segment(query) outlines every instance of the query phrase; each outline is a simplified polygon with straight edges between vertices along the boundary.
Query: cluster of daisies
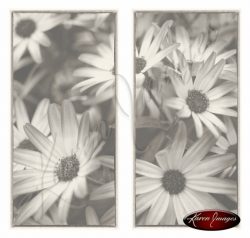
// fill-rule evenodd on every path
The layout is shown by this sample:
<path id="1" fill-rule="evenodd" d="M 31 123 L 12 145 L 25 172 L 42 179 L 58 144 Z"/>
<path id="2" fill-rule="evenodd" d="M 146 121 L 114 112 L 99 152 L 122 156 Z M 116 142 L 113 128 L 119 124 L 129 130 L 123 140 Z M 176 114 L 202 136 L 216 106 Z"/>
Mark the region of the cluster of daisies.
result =
<path id="1" fill-rule="evenodd" d="M 13 63 L 13 164 L 12 169 L 13 225 L 36 225 L 103 226 L 115 226 L 115 161 L 114 157 L 115 137 L 114 82 L 114 45 L 115 15 L 111 13 L 79 13 L 13 12 Z"/>
<path id="2" fill-rule="evenodd" d="M 237 49 L 237 15 L 230 13 L 136 13 L 135 77 L 136 147 L 135 209 L 137 225 L 182 225 L 184 216 L 192 212 L 204 209 L 220 209 L 237 211 Z"/>

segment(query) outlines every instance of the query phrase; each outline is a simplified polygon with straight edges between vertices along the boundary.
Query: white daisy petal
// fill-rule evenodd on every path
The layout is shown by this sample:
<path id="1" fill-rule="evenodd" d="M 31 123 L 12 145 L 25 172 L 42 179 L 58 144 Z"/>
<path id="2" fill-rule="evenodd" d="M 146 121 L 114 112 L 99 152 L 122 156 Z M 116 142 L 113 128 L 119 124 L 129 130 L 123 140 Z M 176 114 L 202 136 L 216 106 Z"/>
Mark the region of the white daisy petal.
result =
<path id="1" fill-rule="evenodd" d="M 220 178 L 210 177 L 205 177 L 203 178 L 196 179 L 190 180 L 192 179 L 188 180 L 188 182 L 186 186 L 192 189 L 203 192 L 221 194 L 231 194 L 233 195 L 237 193 L 237 185 L 234 180 L 229 180 Z"/>
<path id="2" fill-rule="evenodd" d="M 236 160 L 235 155 L 233 154 L 224 154 L 222 155 L 217 155 L 211 156 L 205 159 L 198 165 L 192 170 L 185 174 L 185 176 L 189 179 L 197 178 L 198 179 L 205 176 L 213 176 L 221 172 L 225 169 L 235 164 Z"/>
<path id="3" fill-rule="evenodd" d="M 178 195 L 173 195 L 172 197 L 173 199 L 173 203 L 176 215 L 177 221 L 179 225 L 183 225 L 184 224 L 183 219 L 187 214 L 186 213 L 181 201 L 179 196 Z"/>
<path id="4" fill-rule="evenodd" d="M 137 178 L 136 179 L 136 194 L 141 194 L 145 193 L 150 192 L 162 186 L 161 180 L 160 179 L 156 179 L 144 177 L 139 177 Z"/>
<path id="5" fill-rule="evenodd" d="M 206 115 L 204 113 L 202 114 L 198 114 L 198 115 L 200 119 L 211 132 L 216 138 L 219 138 L 220 135 L 217 129 L 212 123 L 211 121 L 207 119 Z"/>
<path id="6" fill-rule="evenodd" d="M 235 110 L 228 108 L 224 108 L 215 106 L 209 105 L 209 108 L 207 110 L 210 112 L 217 114 L 219 114 L 227 116 L 237 117 L 237 112 Z"/>
<path id="7" fill-rule="evenodd" d="M 211 113 L 207 111 L 202 114 L 202 115 L 218 128 L 223 132 L 226 133 L 227 131 L 227 127 L 225 125 L 218 117 Z"/>
<path id="8" fill-rule="evenodd" d="M 34 41 L 30 40 L 28 44 L 28 49 L 32 58 L 33 58 L 36 63 L 40 64 L 42 61 L 41 51 L 39 45 L 39 44 Z"/>
<path id="9" fill-rule="evenodd" d="M 226 94 L 230 92 L 236 88 L 236 85 L 234 83 L 228 82 L 229 83 L 224 83 L 212 89 L 206 93 L 206 94 L 210 101 L 212 100 L 216 100 L 216 99 L 220 98 Z"/>
<path id="10" fill-rule="evenodd" d="M 163 188 L 159 188 L 147 193 L 145 193 L 136 197 L 136 216 L 139 216 L 150 207 L 153 203 L 153 202 L 157 200 L 157 199 L 163 191 Z"/>
<path id="11" fill-rule="evenodd" d="M 85 216 L 87 225 L 93 225 L 95 226 L 100 225 L 100 222 L 97 215 L 95 211 L 92 207 L 89 206 L 85 208 Z"/>
<path id="12" fill-rule="evenodd" d="M 85 177 L 77 177 L 75 182 L 74 193 L 78 198 L 83 198 L 87 195 L 88 191 L 87 181 Z"/>
<path id="13" fill-rule="evenodd" d="M 90 200 L 99 200 L 113 198 L 115 195 L 115 186 L 114 181 L 112 181 L 110 182 L 105 184 L 99 187 L 90 194 Z"/>
<path id="14" fill-rule="evenodd" d="M 170 196 L 168 192 L 162 191 L 159 197 L 155 200 L 148 213 L 145 223 L 147 225 L 158 225 L 164 216 L 167 210 L 169 204 L 169 200 Z"/>
<path id="15" fill-rule="evenodd" d="M 194 121 L 195 128 L 197 137 L 200 138 L 203 134 L 203 127 L 200 119 L 197 115 L 196 113 L 192 112 L 192 117 Z"/>
<path id="16" fill-rule="evenodd" d="M 164 173 L 164 171 L 159 167 L 153 164 L 143 160 L 139 159 L 137 159 L 136 162 L 136 173 L 142 175 L 152 178 L 162 178 Z"/>
<path id="17" fill-rule="evenodd" d="M 64 100 L 62 106 L 62 128 L 63 138 L 64 142 L 65 150 L 66 151 L 68 156 L 70 156 L 76 151 L 78 134 L 78 122 L 77 120 L 75 111 L 73 106 L 71 102 L 66 100 Z"/>
<path id="18" fill-rule="evenodd" d="M 228 130 L 226 135 L 228 140 L 230 144 L 230 145 L 234 145 L 237 144 L 237 134 L 235 129 L 233 125 L 233 123 L 231 119 L 227 117 L 224 117 L 224 121 L 226 126 L 228 129 Z"/>

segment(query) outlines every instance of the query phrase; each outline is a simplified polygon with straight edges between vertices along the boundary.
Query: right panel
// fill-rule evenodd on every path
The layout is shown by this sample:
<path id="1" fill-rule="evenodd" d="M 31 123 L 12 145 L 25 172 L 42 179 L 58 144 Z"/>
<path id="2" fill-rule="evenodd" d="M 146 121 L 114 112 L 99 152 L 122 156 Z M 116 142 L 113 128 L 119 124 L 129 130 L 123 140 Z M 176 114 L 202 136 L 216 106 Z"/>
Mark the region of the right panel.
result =
<path id="1" fill-rule="evenodd" d="M 135 65 L 134 69 L 135 79 L 135 179 L 135 220 L 136 226 L 170 226 L 183 225 L 183 218 L 189 213 L 206 209 L 220 209 L 228 211 L 238 212 L 238 129 L 238 79 L 237 75 L 238 63 L 238 12 L 135 12 Z"/>

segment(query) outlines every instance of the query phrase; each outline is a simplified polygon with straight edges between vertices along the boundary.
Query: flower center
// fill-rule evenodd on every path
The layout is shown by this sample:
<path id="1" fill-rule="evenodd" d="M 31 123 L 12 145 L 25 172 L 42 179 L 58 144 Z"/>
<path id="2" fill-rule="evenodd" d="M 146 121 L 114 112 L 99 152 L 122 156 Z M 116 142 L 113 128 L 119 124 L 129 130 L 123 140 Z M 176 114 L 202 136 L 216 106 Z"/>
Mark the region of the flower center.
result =
<path id="1" fill-rule="evenodd" d="M 188 92 L 188 96 L 186 100 L 187 105 L 189 106 L 190 110 L 196 113 L 200 113 L 205 112 L 209 105 L 209 101 L 206 95 L 197 90 L 192 90 Z"/>
<path id="2" fill-rule="evenodd" d="M 136 74 L 138 74 L 145 68 L 146 64 L 146 60 L 142 58 L 136 57 L 136 63 L 135 68 L 136 70 Z"/>
<path id="3" fill-rule="evenodd" d="M 186 178 L 184 176 L 180 171 L 176 170 L 169 170 L 165 172 L 163 177 L 162 180 L 162 184 L 166 191 L 167 191 L 171 194 L 178 194 L 184 190 L 186 182 Z"/>
<path id="4" fill-rule="evenodd" d="M 60 162 L 57 167 L 56 170 L 56 174 L 60 182 L 61 181 L 69 181 L 71 180 L 78 175 L 79 168 L 80 164 L 78 158 L 77 160 L 75 153 L 74 155 L 66 157 L 60 160 Z"/>
<path id="5" fill-rule="evenodd" d="M 31 36 L 34 32 L 36 29 L 36 23 L 31 19 L 22 19 L 24 20 L 20 20 L 17 24 L 16 29 L 15 27 L 16 34 L 23 38 L 27 38 Z"/>

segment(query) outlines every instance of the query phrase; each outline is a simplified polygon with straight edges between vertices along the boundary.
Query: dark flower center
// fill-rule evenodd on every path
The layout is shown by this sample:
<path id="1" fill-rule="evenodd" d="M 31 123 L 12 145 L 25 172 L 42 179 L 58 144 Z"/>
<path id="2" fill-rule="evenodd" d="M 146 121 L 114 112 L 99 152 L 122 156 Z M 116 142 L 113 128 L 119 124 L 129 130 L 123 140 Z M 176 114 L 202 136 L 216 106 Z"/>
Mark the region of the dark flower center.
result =
<path id="1" fill-rule="evenodd" d="M 184 176 L 180 171 L 176 170 L 169 170 L 165 172 L 163 177 L 162 180 L 162 184 L 166 191 L 167 191 L 171 194 L 178 194 L 184 190 L 186 182 L 186 180 Z"/>
<path id="2" fill-rule="evenodd" d="M 27 38 L 31 36 L 34 32 L 36 29 L 36 23 L 31 19 L 22 19 L 24 20 L 20 20 L 17 24 L 16 29 L 15 27 L 16 34 L 23 38 Z"/>
<path id="3" fill-rule="evenodd" d="M 192 90 L 188 92 L 188 96 L 186 100 L 187 105 L 189 106 L 190 110 L 196 113 L 200 113 L 205 112 L 209 105 L 209 101 L 206 95 L 197 90 Z"/>
<path id="4" fill-rule="evenodd" d="M 136 63 L 135 67 L 136 71 L 136 74 L 138 74 L 145 68 L 146 64 L 146 60 L 142 58 L 137 57 L 136 60 L 135 64 Z"/>
<path id="5" fill-rule="evenodd" d="M 69 181 L 76 177 L 78 174 L 79 169 L 80 165 L 79 161 L 76 156 L 75 153 L 74 155 L 67 157 L 64 158 L 60 160 L 60 164 L 59 162 L 57 169 L 56 167 L 56 174 L 60 182 L 61 181 Z"/>

